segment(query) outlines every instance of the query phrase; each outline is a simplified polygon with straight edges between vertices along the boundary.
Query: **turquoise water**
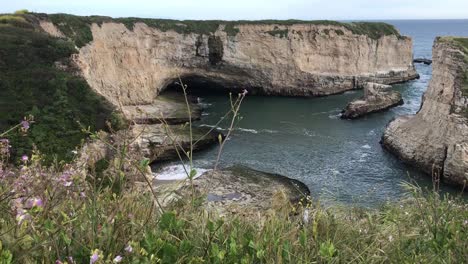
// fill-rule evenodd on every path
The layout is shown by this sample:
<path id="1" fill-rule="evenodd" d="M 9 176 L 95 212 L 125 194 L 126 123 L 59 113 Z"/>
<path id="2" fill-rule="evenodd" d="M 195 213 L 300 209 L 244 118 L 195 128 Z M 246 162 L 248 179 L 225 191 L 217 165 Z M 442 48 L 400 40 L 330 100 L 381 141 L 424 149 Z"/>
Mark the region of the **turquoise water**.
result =
<path id="1" fill-rule="evenodd" d="M 416 113 L 420 107 L 421 97 L 426 88 L 431 77 L 431 67 L 417 63 L 416 67 L 422 78 L 407 83 L 393 86 L 403 94 L 405 104 L 385 112 L 373 114 L 360 120 L 341 120 L 338 115 L 348 102 L 361 95 L 362 91 L 354 91 L 339 95 L 317 98 L 294 98 L 247 96 L 240 111 L 243 118 L 239 123 L 238 127 L 227 143 L 222 157 L 221 166 L 240 164 L 256 169 L 281 174 L 301 181 L 308 185 L 313 195 L 325 203 L 341 202 L 367 206 L 373 206 L 388 200 L 400 198 L 404 193 L 400 183 L 414 179 L 420 184 L 430 186 L 430 180 L 419 172 L 407 166 L 383 149 L 379 143 L 385 127 L 391 119 L 398 115 Z M 468 36 L 468 20 L 453 20 L 451 21 L 386 21 L 398 27 L 403 34 L 414 37 L 415 57 L 431 58 L 431 49 L 434 38 L 439 35 L 457 35 Z M 197 125 L 213 126 L 229 108 L 229 100 L 227 95 L 202 95 L 201 99 L 205 107 L 204 117 Z M 201 168 L 212 168 L 216 156 L 217 148 L 196 154 L 195 166 Z M 225 129 L 228 124 L 222 124 L 220 128 Z M 446 187 L 447 192 L 452 189 Z"/>

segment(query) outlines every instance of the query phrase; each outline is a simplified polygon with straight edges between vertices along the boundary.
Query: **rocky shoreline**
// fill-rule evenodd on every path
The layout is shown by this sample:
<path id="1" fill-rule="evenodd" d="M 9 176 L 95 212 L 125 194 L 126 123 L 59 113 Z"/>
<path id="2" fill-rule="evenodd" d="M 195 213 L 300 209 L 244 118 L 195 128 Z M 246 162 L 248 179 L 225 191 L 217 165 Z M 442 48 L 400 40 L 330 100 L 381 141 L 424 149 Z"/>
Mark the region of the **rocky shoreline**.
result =
<path id="1" fill-rule="evenodd" d="M 307 186 L 301 182 L 281 175 L 258 171 L 244 166 L 235 166 L 215 171 L 213 170 L 208 171 L 193 181 L 193 186 L 196 192 L 206 195 L 202 203 L 203 207 L 210 211 L 214 211 L 219 215 L 237 214 L 242 215 L 255 215 L 275 208 L 275 199 L 279 199 L 289 201 L 289 203 L 296 204 L 302 201 L 304 205 L 309 198 L 310 192 Z M 182 196 L 191 194 L 192 188 L 189 181 L 155 181 L 156 189 L 161 196 L 164 204 L 169 204 Z"/>

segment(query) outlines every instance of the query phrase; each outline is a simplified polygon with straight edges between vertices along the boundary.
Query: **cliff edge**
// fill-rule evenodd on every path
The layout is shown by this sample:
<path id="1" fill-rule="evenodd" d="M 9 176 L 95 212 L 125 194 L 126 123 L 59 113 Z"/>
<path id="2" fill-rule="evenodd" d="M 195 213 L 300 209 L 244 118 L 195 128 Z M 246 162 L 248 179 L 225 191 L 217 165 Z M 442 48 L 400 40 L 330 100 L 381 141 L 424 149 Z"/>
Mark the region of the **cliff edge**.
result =
<path id="1" fill-rule="evenodd" d="M 398 156 L 407 163 L 414 165 L 431 175 L 440 176 L 445 182 L 456 185 L 465 186 L 468 180 L 468 38 L 440 37 L 435 40 L 433 48 L 433 75 L 428 88 L 423 97 L 421 108 L 416 115 L 398 117 L 388 125 L 382 139 L 383 146 Z"/>
<path id="2" fill-rule="evenodd" d="M 188 82 L 203 83 L 216 83 L 233 90 L 246 88 L 253 94 L 292 96 L 321 96 L 339 93 L 357 88 L 364 82 L 370 81 L 385 84 L 397 83 L 419 77 L 413 65 L 412 39 L 400 35 L 393 26 L 382 23 L 342 23 L 330 21 L 180 21 L 127 18 L 115 19 L 99 17 L 80 17 L 60 14 L 39 16 L 42 28 L 54 36 L 71 38 L 80 49 L 75 59 L 91 87 L 115 104 L 119 102 L 126 105 L 151 104 L 157 95 L 180 76 Z"/>

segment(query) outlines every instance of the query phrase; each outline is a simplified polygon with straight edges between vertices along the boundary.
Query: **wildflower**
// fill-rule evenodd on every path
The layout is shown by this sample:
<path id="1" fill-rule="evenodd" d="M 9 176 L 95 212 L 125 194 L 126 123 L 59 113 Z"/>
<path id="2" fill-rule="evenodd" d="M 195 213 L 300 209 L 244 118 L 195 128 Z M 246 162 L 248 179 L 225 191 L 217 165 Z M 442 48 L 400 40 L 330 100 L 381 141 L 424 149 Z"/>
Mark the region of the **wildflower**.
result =
<path id="1" fill-rule="evenodd" d="M 391 234 L 388 238 L 388 239 L 391 243 L 393 240 L 393 236 Z"/>
<path id="2" fill-rule="evenodd" d="M 123 258 L 119 255 L 117 256 L 113 259 L 113 263 L 120 263 L 121 262 Z"/>
<path id="3" fill-rule="evenodd" d="M 28 215 L 26 210 L 22 209 L 18 209 L 17 212 L 16 219 L 18 223 L 18 225 L 20 225 L 26 220 L 29 218 L 29 215 Z"/>
<path id="4" fill-rule="evenodd" d="M 71 151 L 72 154 L 77 155 L 79 153 L 75 150 Z"/>
<path id="5" fill-rule="evenodd" d="M 248 92 L 245 88 L 242 93 L 243 96 L 245 96 L 249 93 Z"/>
<path id="6" fill-rule="evenodd" d="M 42 199 L 38 198 L 34 198 L 32 202 L 32 207 L 43 207 L 43 203 Z"/>
<path id="7" fill-rule="evenodd" d="M 23 120 L 23 122 L 22 120 L 20 124 L 21 126 L 21 130 L 25 132 L 30 128 L 30 124 L 29 121 L 25 120 Z"/>
<path id="8" fill-rule="evenodd" d="M 90 260 L 90 264 L 93 264 L 97 262 L 99 258 L 99 254 L 97 253 L 99 253 L 96 249 L 92 255 L 91 254 Z"/>
<path id="9" fill-rule="evenodd" d="M 23 162 L 27 162 L 29 159 L 27 155 L 23 155 L 21 158 L 21 159 Z"/>
<path id="10" fill-rule="evenodd" d="M 133 249 L 131 245 L 129 244 L 125 247 L 125 251 L 129 252 L 127 253 L 132 253 L 133 251 Z"/>
<path id="11" fill-rule="evenodd" d="M 59 260 L 57 260 L 56 259 L 55 264 L 63 264 L 63 262 Z"/>

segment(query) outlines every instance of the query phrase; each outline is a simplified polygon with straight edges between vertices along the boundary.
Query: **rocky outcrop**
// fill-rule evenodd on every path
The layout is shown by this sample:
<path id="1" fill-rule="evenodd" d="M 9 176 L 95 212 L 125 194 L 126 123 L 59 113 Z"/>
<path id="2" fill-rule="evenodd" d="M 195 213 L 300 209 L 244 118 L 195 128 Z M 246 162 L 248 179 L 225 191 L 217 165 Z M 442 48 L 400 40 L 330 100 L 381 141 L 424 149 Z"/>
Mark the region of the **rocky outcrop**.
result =
<path id="1" fill-rule="evenodd" d="M 464 186 L 468 180 L 468 38 L 436 38 L 433 49 L 433 77 L 424 96 L 421 108 L 416 115 L 402 116 L 397 118 L 389 124 L 383 136 L 382 141 L 383 146 L 397 155 L 403 160 L 420 168 L 427 173 L 436 177 L 440 176 L 447 183 Z"/>
<path id="2" fill-rule="evenodd" d="M 296 204 L 301 201 L 306 202 L 307 197 L 311 195 L 307 186 L 301 182 L 281 175 L 262 172 L 242 166 L 234 166 L 221 170 L 215 171 L 211 170 L 206 172 L 202 175 L 193 181 L 194 188 L 198 193 L 206 195 L 206 200 L 202 203 L 204 207 L 211 211 L 216 211 L 219 215 L 234 214 L 238 214 L 245 215 L 263 213 L 270 209 L 275 209 L 275 206 L 284 206 L 284 201 Z M 157 181 L 155 185 L 163 203 L 167 205 L 178 198 L 174 193 L 191 196 L 192 188 L 188 182 L 184 185 L 180 185 L 180 181 L 174 182 Z M 275 198 L 280 198 L 279 203 L 275 203 Z"/>
<path id="3" fill-rule="evenodd" d="M 136 138 L 134 143 L 138 148 L 140 153 L 150 160 L 150 162 L 178 159 L 180 154 L 182 158 L 186 158 L 185 154 L 190 150 L 190 144 L 192 144 L 193 151 L 197 151 L 202 150 L 214 145 L 219 142 L 219 136 L 224 139 L 223 135 L 211 129 L 204 127 L 192 127 L 192 138 L 188 126 L 155 124 L 153 125 L 134 125 L 132 128 L 133 138 Z"/>
<path id="4" fill-rule="evenodd" d="M 132 105 L 122 106 L 122 111 L 127 120 L 131 120 L 138 124 L 159 124 L 163 123 L 171 125 L 176 124 L 182 124 L 190 121 L 188 120 L 200 120 L 202 109 L 195 98 L 187 97 L 187 102 L 182 94 L 178 93 L 166 93 L 159 96 L 150 104 L 140 105 Z M 190 109 L 186 107 L 188 102 Z M 190 119 L 189 116 L 189 111 L 190 113 Z"/>
<path id="5" fill-rule="evenodd" d="M 360 98 L 349 103 L 342 113 L 341 118 L 348 119 L 355 119 L 364 116 L 368 114 L 385 110 L 395 106 L 403 104 L 403 100 L 401 95 L 399 92 L 391 90 L 392 86 L 373 83 L 366 83 L 364 86 L 364 96 Z"/>
<path id="6" fill-rule="evenodd" d="M 432 60 L 423 58 L 417 58 L 412 61 L 415 63 L 422 63 L 426 65 L 430 65 L 432 64 Z"/>
<path id="7" fill-rule="evenodd" d="M 322 22 L 309 21 L 293 23 L 286 21 L 267 23 L 263 21 L 243 22 L 221 22 L 197 21 L 183 22 L 147 20 L 135 21 L 130 27 L 127 20 L 107 20 L 96 23 L 90 20 L 92 41 L 80 48 L 76 60 L 89 84 L 97 91 L 115 104 L 133 105 L 151 104 L 156 96 L 179 76 L 183 79 L 202 82 L 208 80 L 234 90 L 246 88 L 252 94 L 258 94 L 292 96 L 320 96 L 334 94 L 357 88 L 357 84 L 368 81 L 386 84 L 401 82 L 419 77 L 413 66 L 412 42 L 410 38 L 401 36 L 392 26 L 386 24 Z M 204 26 L 214 28 L 209 32 L 201 31 Z M 85 20 L 78 17 L 72 21 Z M 47 29 L 57 35 L 56 30 Z M 64 27 L 58 22 L 57 27 Z"/>

